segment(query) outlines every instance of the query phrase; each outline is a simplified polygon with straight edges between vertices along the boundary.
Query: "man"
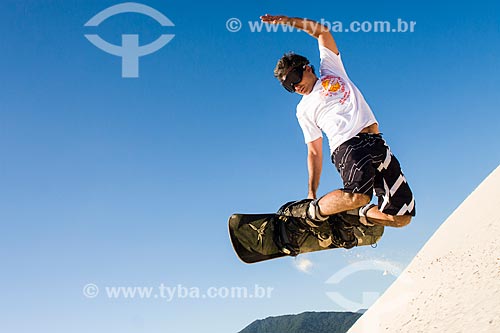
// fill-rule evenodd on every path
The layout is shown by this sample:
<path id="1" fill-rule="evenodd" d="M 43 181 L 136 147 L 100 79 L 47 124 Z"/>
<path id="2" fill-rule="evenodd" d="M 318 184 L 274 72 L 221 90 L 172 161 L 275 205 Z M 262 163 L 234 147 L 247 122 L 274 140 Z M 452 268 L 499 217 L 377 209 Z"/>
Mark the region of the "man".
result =
<path id="1" fill-rule="evenodd" d="M 378 122 L 359 90 L 349 78 L 345 70 L 335 41 L 328 28 L 317 22 L 306 19 L 267 15 L 260 17 L 264 23 L 289 25 L 306 32 L 318 40 L 320 55 L 319 79 L 315 74 L 314 69 L 305 57 L 291 53 L 285 54 L 277 63 L 274 74 L 286 90 L 303 96 L 297 107 L 297 118 L 302 129 L 308 149 L 307 157 L 309 177 L 308 198 L 289 205 L 282 213 L 286 215 L 306 218 L 310 226 L 318 226 L 331 215 L 342 212 L 360 216 L 360 221 L 368 225 L 375 224 L 394 227 L 402 227 L 410 223 L 411 218 L 415 215 L 415 205 L 413 195 L 402 172 L 398 161 L 392 153 L 379 132 Z M 322 169 L 322 132 L 328 136 L 331 153 L 331 158 L 342 178 L 344 188 L 332 191 L 317 200 L 316 194 Z M 378 199 L 378 206 L 370 203 L 374 191 Z"/>

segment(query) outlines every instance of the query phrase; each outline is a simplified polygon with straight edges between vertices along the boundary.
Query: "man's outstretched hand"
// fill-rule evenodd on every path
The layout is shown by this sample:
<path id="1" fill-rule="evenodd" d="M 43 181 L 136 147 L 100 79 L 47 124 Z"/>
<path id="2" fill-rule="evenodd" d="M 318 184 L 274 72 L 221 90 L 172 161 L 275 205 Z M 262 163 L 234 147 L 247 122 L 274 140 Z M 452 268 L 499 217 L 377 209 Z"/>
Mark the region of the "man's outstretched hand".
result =
<path id="1" fill-rule="evenodd" d="M 260 16 L 261 21 L 266 23 L 277 24 L 286 24 L 290 22 L 290 18 L 288 16 L 280 15 L 272 15 L 266 14 L 262 16 Z"/>

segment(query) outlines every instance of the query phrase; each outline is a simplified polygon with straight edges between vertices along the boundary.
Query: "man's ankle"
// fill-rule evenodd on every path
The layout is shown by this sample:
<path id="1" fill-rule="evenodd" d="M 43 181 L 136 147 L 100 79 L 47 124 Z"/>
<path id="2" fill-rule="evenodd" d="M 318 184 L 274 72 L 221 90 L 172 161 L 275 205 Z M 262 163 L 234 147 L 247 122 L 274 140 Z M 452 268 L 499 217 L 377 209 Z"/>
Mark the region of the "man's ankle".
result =
<path id="1" fill-rule="evenodd" d="M 328 216 L 323 215 L 320 210 L 319 203 L 319 199 L 314 199 L 316 200 L 311 201 L 309 205 L 307 213 L 308 213 L 308 217 L 315 222 L 321 223 L 327 220 Z"/>
<path id="2" fill-rule="evenodd" d="M 370 203 L 366 205 L 359 208 L 359 215 L 364 217 L 368 217 L 367 215 L 369 210 L 373 208 L 378 206 L 372 203 Z"/>
<path id="3" fill-rule="evenodd" d="M 370 203 L 366 205 L 359 208 L 347 211 L 345 212 L 350 215 L 359 216 L 359 220 L 361 224 L 368 226 L 372 226 L 374 225 L 369 219 L 367 215 L 369 210 L 374 207 L 378 206 L 372 203 Z"/>

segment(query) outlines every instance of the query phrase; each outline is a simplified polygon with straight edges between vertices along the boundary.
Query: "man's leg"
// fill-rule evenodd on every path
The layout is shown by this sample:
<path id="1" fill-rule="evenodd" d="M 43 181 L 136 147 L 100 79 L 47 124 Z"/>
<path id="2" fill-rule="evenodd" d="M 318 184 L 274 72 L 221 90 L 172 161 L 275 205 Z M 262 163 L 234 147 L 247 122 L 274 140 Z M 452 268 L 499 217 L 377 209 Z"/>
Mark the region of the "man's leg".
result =
<path id="1" fill-rule="evenodd" d="M 322 197 L 318 200 L 306 199 L 294 202 L 280 210 L 280 215 L 297 217 L 307 219 L 311 226 L 318 226 L 323 222 L 327 220 L 328 216 L 345 211 L 357 209 L 369 203 L 371 199 L 368 195 L 359 193 L 351 193 L 339 189 L 331 192 Z"/>
<path id="2" fill-rule="evenodd" d="M 324 216 L 331 215 L 341 212 L 358 208 L 368 204 L 370 202 L 370 198 L 368 195 L 359 193 L 353 193 L 347 192 L 339 189 L 331 192 L 320 198 L 318 202 L 319 213 Z"/>
<path id="3" fill-rule="evenodd" d="M 380 135 L 360 134 L 338 146 L 332 155 L 332 161 L 340 175 L 342 179 L 344 187 L 333 191 L 320 198 L 317 204 L 317 211 L 320 215 L 327 216 L 350 210 L 355 210 L 370 203 L 374 188 L 374 181 L 376 174 L 376 170 L 374 166 L 374 162 L 382 160 L 386 153 L 385 149 L 378 147 L 377 140 L 381 139 Z"/>
<path id="4" fill-rule="evenodd" d="M 386 226 L 395 227 L 403 227 L 409 224 L 412 218 L 415 214 L 415 204 L 412 192 L 404 176 L 399 162 L 385 142 L 381 137 L 377 142 L 378 150 L 385 150 L 386 152 L 381 160 L 374 159 L 375 172 L 374 183 L 374 190 L 378 199 L 378 206 L 372 205 L 367 205 L 359 210 L 360 215 L 364 216 L 369 223 Z"/>
<path id="5" fill-rule="evenodd" d="M 331 192 L 322 197 L 317 203 L 320 214 L 324 216 L 331 215 L 350 210 L 357 210 L 370 202 L 370 196 L 363 194 L 346 192 L 339 189 Z M 368 222 L 379 225 L 394 227 L 403 227 L 409 224 L 411 220 L 411 215 L 403 215 L 399 216 L 386 214 L 380 211 L 377 206 L 373 206 L 363 214 L 368 220 Z"/>
<path id="6" fill-rule="evenodd" d="M 386 214 L 380 211 L 378 207 L 374 206 L 367 211 L 365 215 L 368 221 L 374 224 L 379 225 L 394 227 L 403 227 L 409 224 L 411 220 L 412 216 L 410 215 L 392 215 Z"/>
<path id="7" fill-rule="evenodd" d="M 340 212 L 342 208 L 349 206 L 350 199 L 353 206 L 347 210 L 354 210 L 354 214 L 362 216 L 367 222 L 379 225 L 395 227 L 402 227 L 408 225 L 415 214 L 413 195 L 401 170 L 399 162 L 380 135 L 369 135 L 359 135 L 339 147 L 332 156 L 332 160 L 340 173 L 344 183 L 344 190 L 332 192 L 325 196 L 326 200 L 320 199 L 319 208 L 321 212 L 332 214 Z M 363 189 L 365 194 L 374 191 L 379 199 L 378 206 L 368 204 L 371 198 L 367 195 L 355 194 Z M 339 200 L 339 204 L 335 204 L 335 200 Z"/>

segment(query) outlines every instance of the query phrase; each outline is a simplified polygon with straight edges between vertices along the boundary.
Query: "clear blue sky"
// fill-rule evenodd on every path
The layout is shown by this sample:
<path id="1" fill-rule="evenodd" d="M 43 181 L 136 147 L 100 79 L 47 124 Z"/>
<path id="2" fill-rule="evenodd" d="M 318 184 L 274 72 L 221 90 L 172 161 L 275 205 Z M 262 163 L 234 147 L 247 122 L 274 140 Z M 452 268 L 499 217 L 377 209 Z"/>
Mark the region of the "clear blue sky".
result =
<path id="1" fill-rule="evenodd" d="M 142 1 L 172 19 L 175 27 L 162 27 L 150 18 L 137 14 L 123 14 L 108 19 L 97 28 L 83 27 L 88 20 L 103 9 L 121 2 L 69 0 L 39 1 L 3 0 L 0 5 L 0 74 L 0 220 L 1 306 L 0 330 L 6 332 L 236 332 L 257 318 L 307 311 L 344 311 L 325 293 L 340 292 L 350 300 L 361 302 L 362 292 L 383 292 L 395 277 L 375 270 L 360 271 L 338 285 L 325 284 L 326 279 L 350 264 L 368 259 L 404 267 L 442 222 L 499 163 L 499 101 L 500 7 L 492 1 L 457 3 L 372 1 L 305 3 L 301 1 L 214 1 Z M 287 258 L 254 265 L 243 265 L 233 253 L 226 230 L 228 216 L 235 212 L 274 212 L 283 202 L 304 197 L 307 193 L 306 147 L 294 113 L 299 97 L 285 92 L 271 74 L 276 61 L 286 51 L 293 50 L 308 57 L 317 68 L 319 59 L 315 40 L 303 33 L 251 33 L 247 23 L 265 13 L 282 14 L 343 22 L 404 19 L 417 22 L 414 33 L 335 33 L 348 73 L 364 94 L 380 122 L 382 132 L 400 160 L 417 199 L 417 218 L 406 229 L 388 229 L 377 249 L 361 248 L 348 251 L 326 251 L 306 256 L 313 264 L 308 274 L 297 270 L 294 259 Z M 152 299 L 107 299 L 104 286 L 157 286 L 161 284 L 191 288 L 264 286 L 274 288 L 269 299 L 200 298 Z M 101 51 L 84 39 L 85 33 L 96 33 L 109 42 L 119 44 L 122 34 L 140 34 L 141 44 L 149 43 L 165 32 L 176 37 L 160 51 L 141 58 L 139 79 L 122 79 L 120 58 Z M 340 179 L 326 154 L 320 194 L 341 186 Z M 89 283 L 97 284 L 101 292 L 95 299 L 84 298 L 82 288 Z M 244 22 L 240 32 L 227 31 L 226 20 L 235 17 Z"/>

